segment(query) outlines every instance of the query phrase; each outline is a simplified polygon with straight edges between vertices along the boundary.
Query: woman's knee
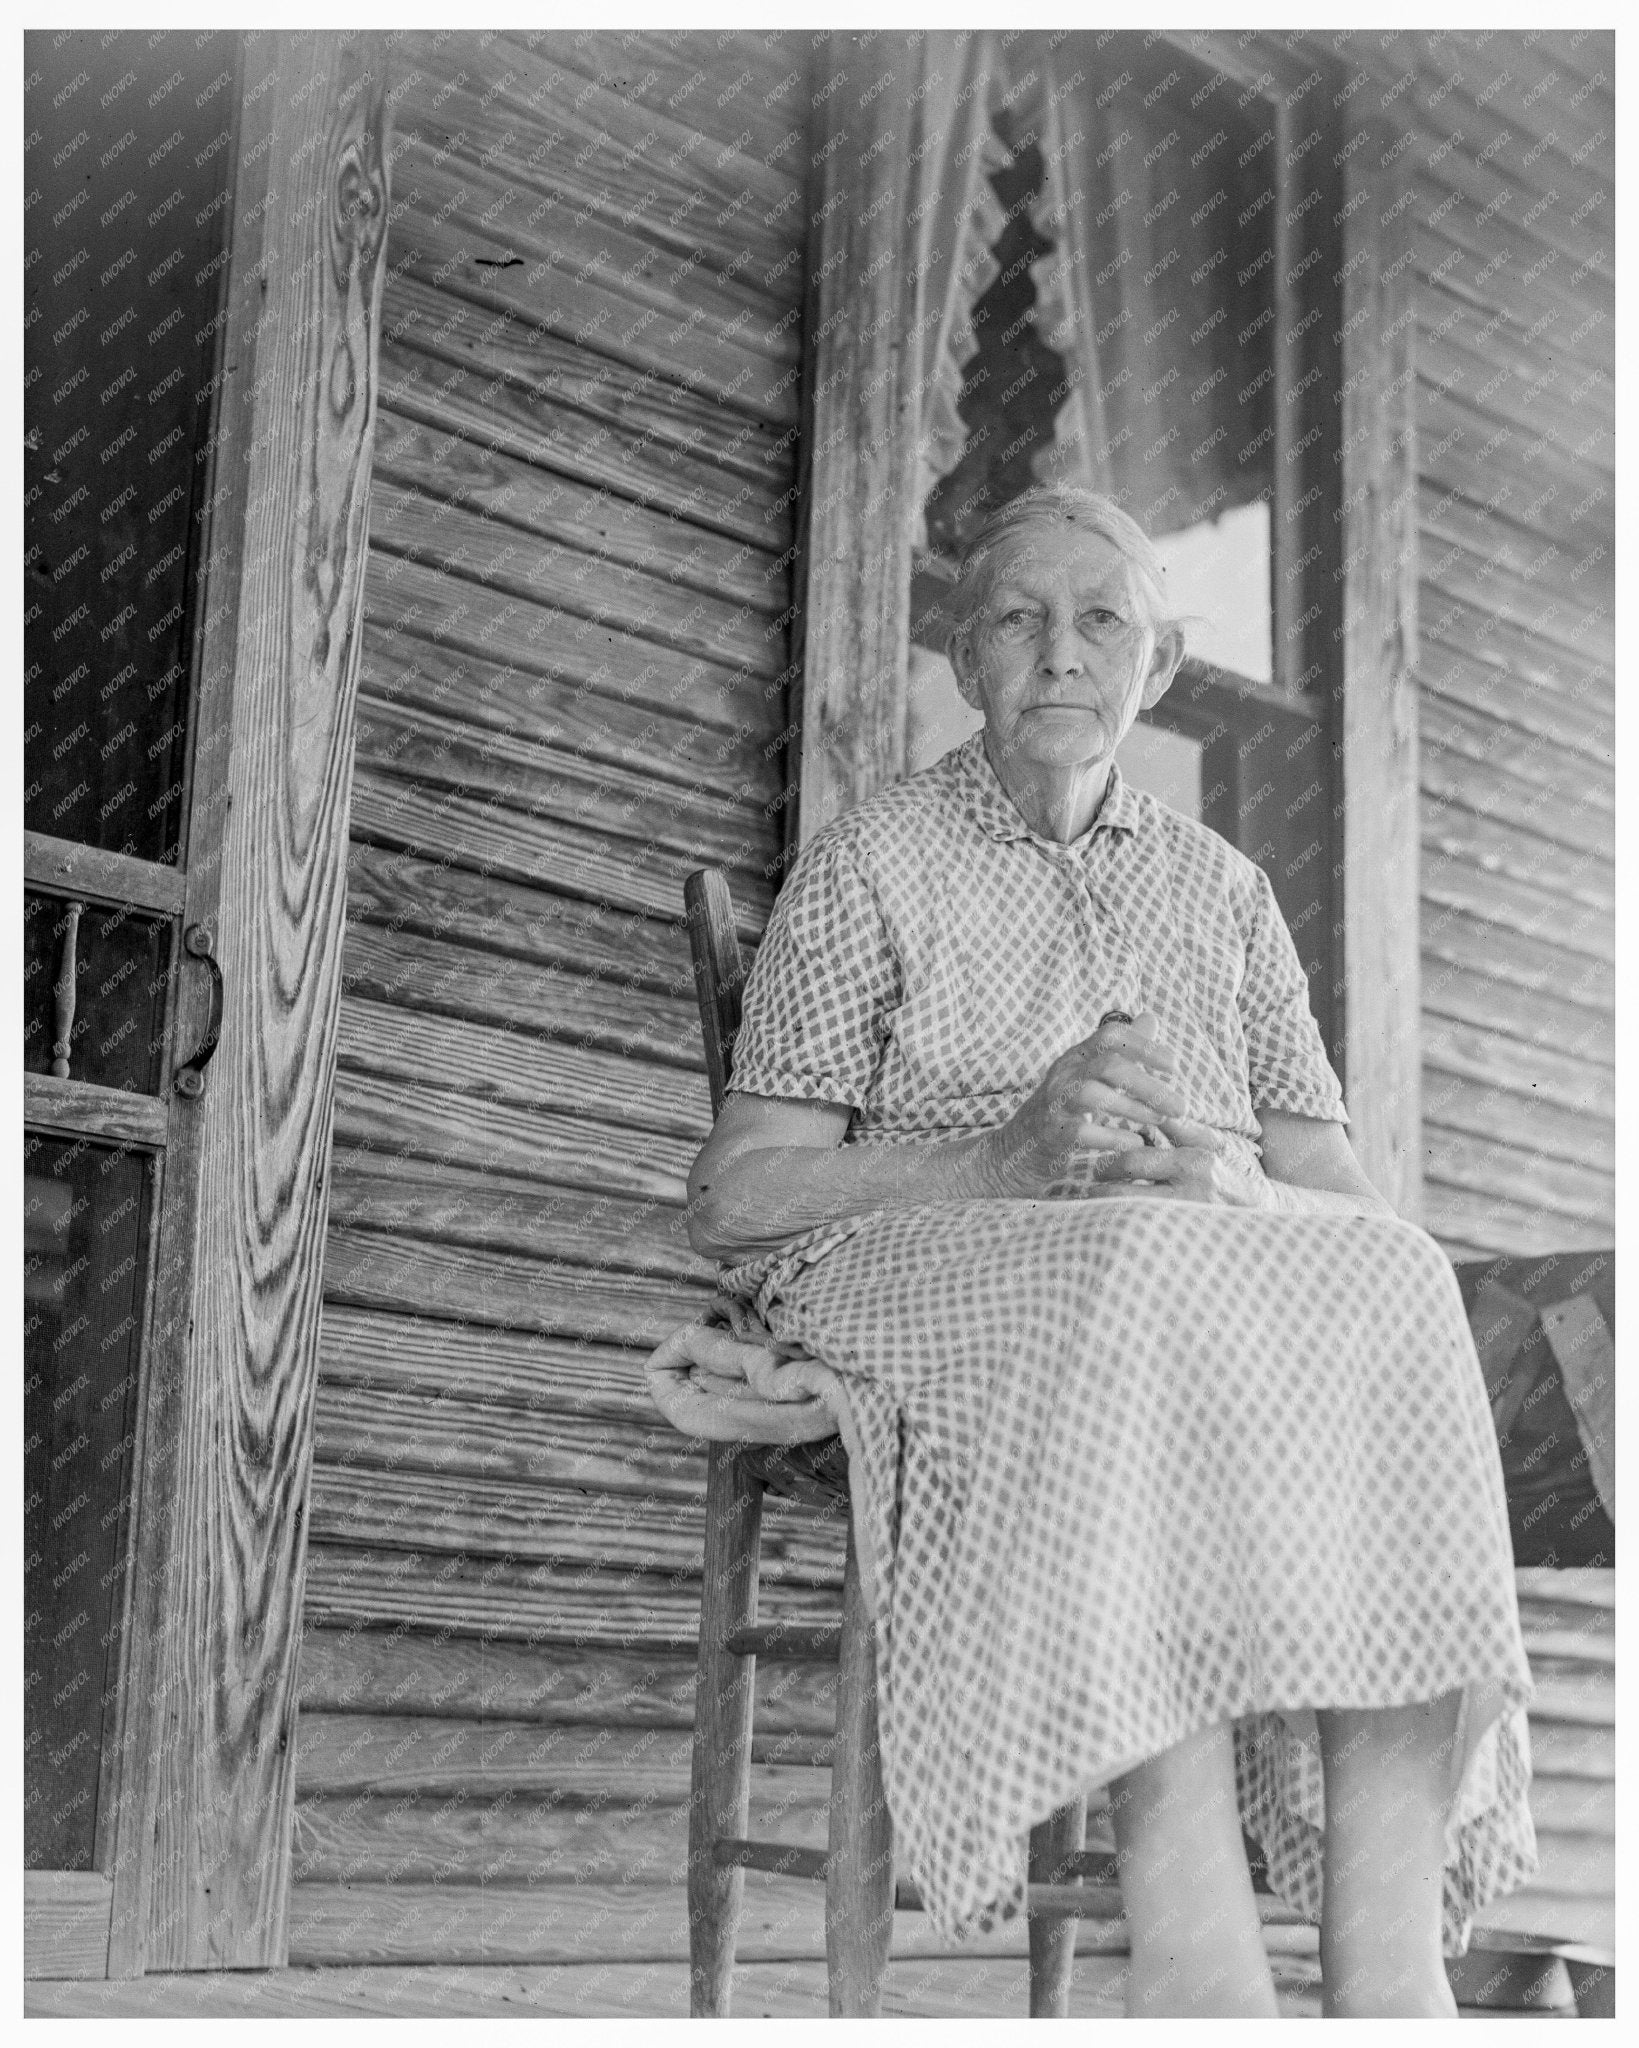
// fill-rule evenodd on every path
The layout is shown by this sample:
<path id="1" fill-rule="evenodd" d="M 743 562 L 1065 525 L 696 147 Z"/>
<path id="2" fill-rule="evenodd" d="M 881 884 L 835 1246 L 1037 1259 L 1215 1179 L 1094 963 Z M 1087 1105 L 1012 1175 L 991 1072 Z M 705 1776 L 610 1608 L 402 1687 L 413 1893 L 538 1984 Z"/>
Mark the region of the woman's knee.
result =
<path id="1" fill-rule="evenodd" d="M 1404 1786 L 1436 1802 L 1442 1815 L 1454 1797 L 1461 1691 L 1453 1690 L 1428 1699 L 1393 1706 L 1316 1710 L 1330 1815 L 1346 1823 L 1365 1801 L 1377 1801 L 1391 1795 L 1394 1786 Z"/>

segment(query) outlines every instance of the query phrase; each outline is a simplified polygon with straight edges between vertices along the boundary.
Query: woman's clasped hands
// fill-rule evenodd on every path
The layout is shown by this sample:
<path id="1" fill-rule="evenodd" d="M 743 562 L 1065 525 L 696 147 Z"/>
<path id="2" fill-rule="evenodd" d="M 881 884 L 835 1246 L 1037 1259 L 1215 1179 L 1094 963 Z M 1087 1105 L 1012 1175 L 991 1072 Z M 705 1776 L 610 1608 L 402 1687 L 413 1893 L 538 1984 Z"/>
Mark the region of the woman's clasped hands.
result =
<path id="1" fill-rule="evenodd" d="M 1262 1206 L 1256 1181 L 1226 1158 L 1219 1132 L 1184 1114 L 1188 1101 L 1176 1082 L 1177 1056 L 1159 1036 L 1159 1019 L 1146 1009 L 1128 1023 L 1109 1022 L 1056 1058 L 1037 1087 L 1007 1122 L 986 1135 L 986 1175 L 998 1197 L 1043 1198 L 1070 1192 L 1077 1198 L 1150 1196 L 1246 1207 Z M 1166 1144 L 1146 1142 L 1144 1128 L 1163 1134 Z"/>

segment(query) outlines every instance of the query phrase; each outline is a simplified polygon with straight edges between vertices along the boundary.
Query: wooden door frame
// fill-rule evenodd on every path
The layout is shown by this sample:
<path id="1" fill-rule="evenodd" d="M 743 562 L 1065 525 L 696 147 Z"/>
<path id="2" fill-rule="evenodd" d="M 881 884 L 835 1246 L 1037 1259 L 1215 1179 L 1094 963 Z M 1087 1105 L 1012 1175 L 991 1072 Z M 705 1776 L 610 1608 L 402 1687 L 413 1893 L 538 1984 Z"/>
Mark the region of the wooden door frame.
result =
<path id="1" fill-rule="evenodd" d="M 285 34 L 246 36 L 218 413 L 198 603 L 191 809 L 221 808 L 223 853 L 188 865 L 180 921 L 213 931 L 228 990 L 221 1041 L 202 1097 L 174 1116 L 151 1299 L 153 1337 L 138 1392 L 122 1667 L 116 1702 L 117 1794 L 107 1908 L 89 1878 L 25 1887 L 25 1904 L 55 1960 L 126 1977 L 151 1969 L 269 1966 L 285 1961 L 295 1690 L 337 1016 L 352 742 L 386 208 L 384 55 L 376 38 Z M 179 994 L 181 1034 L 203 1019 L 204 987 Z M 96 1913 L 105 1914 L 102 1943 L 85 1938 Z"/>
<path id="2" fill-rule="evenodd" d="M 1354 1148 L 1368 1174 L 1401 1214 L 1416 1220 L 1421 1206 L 1417 749 L 1415 684 L 1416 548 L 1409 209 L 1386 176 L 1377 132 L 1331 60 L 1274 34 L 1235 36 L 1186 31 L 1168 39 L 1271 103 L 1280 160 L 1316 147 L 1331 154 L 1324 181 L 1337 202 L 1278 224 L 1279 297 L 1290 303 L 1292 271 L 1330 250 L 1336 322 L 1279 323 L 1276 465 L 1294 473 L 1289 502 L 1313 479 L 1339 516 L 1322 531 L 1317 559 L 1305 563 L 1294 530 L 1274 534 L 1277 643 L 1294 649 L 1283 667 L 1330 735 L 1333 1053 L 1348 1092 Z M 873 38 L 834 33 L 819 60 L 810 260 L 804 494 L 808 525 L 801 570 L 802 670 L 792 721 L 800 724 L 799 841 L 905 771 L 911 523 L 917 431 L 904 338 L 914 323 L 903 235 L 915 114 L 909 65 L 891 65 Z"/>

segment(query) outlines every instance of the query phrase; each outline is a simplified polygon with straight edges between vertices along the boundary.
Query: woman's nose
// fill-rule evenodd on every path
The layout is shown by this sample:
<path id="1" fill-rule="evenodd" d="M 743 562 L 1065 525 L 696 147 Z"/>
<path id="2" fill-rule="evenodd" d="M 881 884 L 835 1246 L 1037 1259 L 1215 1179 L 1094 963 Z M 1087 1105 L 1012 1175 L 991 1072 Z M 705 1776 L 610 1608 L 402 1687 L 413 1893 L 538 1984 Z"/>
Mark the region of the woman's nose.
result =
<path id="1" fill-rule="evenodd" d="M 1083 647 L 1072 619 L 1050 619 L 1045 625 L 1038 653 L 1038 665 L 1047 673 L 1057 675 L 1082 672 L 1085 665 Z"/>

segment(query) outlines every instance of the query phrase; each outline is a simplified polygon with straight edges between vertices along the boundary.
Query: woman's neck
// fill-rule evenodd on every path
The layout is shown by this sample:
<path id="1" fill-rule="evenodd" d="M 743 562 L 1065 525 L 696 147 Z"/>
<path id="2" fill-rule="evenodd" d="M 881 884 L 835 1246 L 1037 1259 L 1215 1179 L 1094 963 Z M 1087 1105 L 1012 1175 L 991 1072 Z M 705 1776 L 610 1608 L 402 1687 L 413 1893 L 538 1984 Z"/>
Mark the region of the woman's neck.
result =
<path id="1" fill-rule="evenodd" d="M 1005 792 L 1030 827 L 1038 835 L 1064 845 L 1082 836 L 1095 821 L 1107 792 L 1114 757 L 1063 766 L 1034 760 L 1019 750 L 1007 753 L 995 744 L 988 726 L 983 734 L 986 756 Z"/>

